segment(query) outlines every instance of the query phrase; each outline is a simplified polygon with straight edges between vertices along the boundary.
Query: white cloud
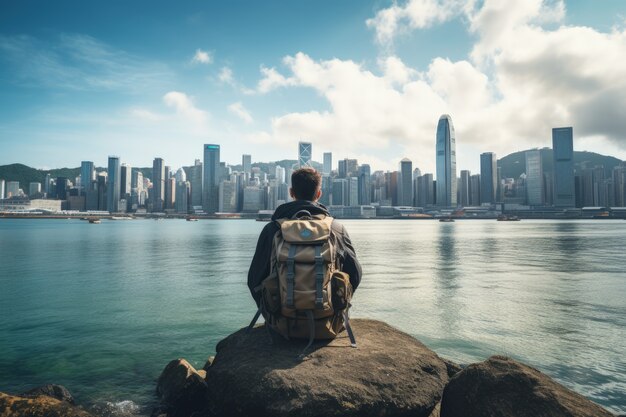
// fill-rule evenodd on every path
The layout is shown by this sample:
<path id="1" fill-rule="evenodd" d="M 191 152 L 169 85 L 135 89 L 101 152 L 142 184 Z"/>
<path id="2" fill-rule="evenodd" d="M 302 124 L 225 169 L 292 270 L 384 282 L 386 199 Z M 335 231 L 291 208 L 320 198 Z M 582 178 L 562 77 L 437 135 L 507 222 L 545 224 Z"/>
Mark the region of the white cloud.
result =
<path id="1" fill-rule="evenodd" d="M 326 149 L 346 155 L 390 155 L 407 156 L 424 171 L 434 171 L 434 142 L 437 120 L 442 113 L 451 114 L 456 128 L 459 163 L 460 167 L 477 167 L 478 153 L 488 151 L 503 154 L 532 147 L 551 146 L 551 127 L 574 126 L 575 147 L 597 142 L 597 151 L 620 149 L 626 152 L 626 120 L 622 113 L 626 103 L 626 29 L 604 33 L 589 27 L 559 26 L 548 29 L 542 26 L 548 14 L 551 23 L 560 22 L 565 11 L 562 1 L 530 0 L 516 3 L 486 0 L 479 7 L 468 2 L 460 7 L 468 17 L 468 29 L 478 36 L 469 59 L 457 61 L 435 57 L 425 71 L 410 67 L 396 55 L 379 59 L 379 72 L 375 72 L 356 62 L 340 59 L 316 60 L 302 52 L 282 59 L 286 70 L 262 68 L 262 77 L 257 87 L 258 92 L 269 93 L 275 89 L 296 86 L 312 89 L 326 100 L 329 108 L 287 113 L 272 119 L 270 129 L 251 135 L 252 139 L 270 144 L 290 145 L 303 136 L 312 140 L 318 149 Z M 395 162 L 386 166 L 393 169 Z"/>
<path id="2" fill-rule="evenodd" d="M 177 114 L 181 116 L 185 119 L 201 126 L 208 122 L 208 113 L 197 108 L 194 104 L 192 99 L 184 93 L 176 91 L 171 91 L 164 95 L 163 98 L 164 103 L 169 107 L 174 108 Z"/>
<path id="3" fill-rule="evenodd" d="M 244 123 L 249 124 L 253 122 L 253 119 L 249 112 L 243 105 L 240 101 L 229 105 L 228 108 L 229 112 L 240 118 Z"/>
<path id="4" fill-rule="evenodd" d="M 225 67 L 222 67 L 218 76 L 218 79 L 223 83 L 230 85 L 235 85 L 235 81 L 234 79 L 232 70 L 228 67 L 224 66 Z"/>
<path id="5" fill-rule="evenodd" d="M 194 63 L 209 64 L 213 62 L 213 58 L 210 52 L 204 51 L 200 49 L 197 49 L 192 59 L 191 58 L 191 63 Z"/>

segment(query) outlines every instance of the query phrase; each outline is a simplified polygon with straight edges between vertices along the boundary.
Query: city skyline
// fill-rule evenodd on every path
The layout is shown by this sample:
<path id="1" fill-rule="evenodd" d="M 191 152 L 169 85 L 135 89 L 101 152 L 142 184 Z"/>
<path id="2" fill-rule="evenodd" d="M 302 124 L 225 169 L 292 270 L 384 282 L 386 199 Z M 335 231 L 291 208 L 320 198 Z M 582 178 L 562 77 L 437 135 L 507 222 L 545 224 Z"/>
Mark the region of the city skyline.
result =
<path id="1" fill-rule="evenodd" d="M 405 156 L 426 172 L 434 172 L 432 133 L 439 114 L 452 114 L 460 141 L 457 150 L 459 166 L 478 173 L 481 153 L 492 152 L 501 155 L 524 149 L 547 146 L 552 126 L 574 126 L 577 132 L 577 149 L 602 152 L 626 159 L 625 122 L 617 109 L 626 108 L 626 81 L 623 77 L 626 55 L 623 1 L 607 0 L 594 6 L 581 2 L 528 0 L 507 4 L 491 0 L 483 2 L 405 0 L 401 1 L 288 4 L 272 1 L 265 5 L 242 8 L 233 3 L 185 4 L 174 9 L 165 2 L 150 2 L 150 24 L 135 26 L 137 16 L 145 14 L 144 2 L 128 5 L 87 5 L 67 1 L 68 7 L 7 3 L 0 6 L 0 87 L 4 93 L 0 100 L 0 165 L 18 161 L 39 168 L 61 167 L 83 159 L 87 142 L 98 166 L 107 166 L 106 155 L 120 154 L 137 166 L 150 166 L 153 155 L 146 155 L 145 148 L 159 149 L 172 166 L 184 166 L 202 143 L 224 143 L 223 159 L 232 163 L 241 157 L 240 148 L 262 160 L 271 160 L 281 149 L 286 159 L 297 141 L 314 142 L 312 160 L 321 161 L 323 151 L 331 151 L 337 160 L 353 157 L 389 171 Z"/>

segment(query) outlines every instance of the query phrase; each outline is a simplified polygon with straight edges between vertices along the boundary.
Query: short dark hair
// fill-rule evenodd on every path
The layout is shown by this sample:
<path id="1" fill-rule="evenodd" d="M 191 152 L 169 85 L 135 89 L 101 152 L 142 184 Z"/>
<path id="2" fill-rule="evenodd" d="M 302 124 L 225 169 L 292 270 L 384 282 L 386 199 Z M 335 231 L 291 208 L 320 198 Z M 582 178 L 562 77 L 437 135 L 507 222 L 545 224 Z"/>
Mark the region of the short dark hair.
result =
<path id="1" fill-rule="evenodd" d="M 314 169 L 309 167 L 306 167 L 295 170 L 292 174 L 291 179 L 291 186 L 294 196 L 298 200 L 307 200 L 312 201 L 315 197 L 321 185 L 321 176 L 319 172 Z"/>

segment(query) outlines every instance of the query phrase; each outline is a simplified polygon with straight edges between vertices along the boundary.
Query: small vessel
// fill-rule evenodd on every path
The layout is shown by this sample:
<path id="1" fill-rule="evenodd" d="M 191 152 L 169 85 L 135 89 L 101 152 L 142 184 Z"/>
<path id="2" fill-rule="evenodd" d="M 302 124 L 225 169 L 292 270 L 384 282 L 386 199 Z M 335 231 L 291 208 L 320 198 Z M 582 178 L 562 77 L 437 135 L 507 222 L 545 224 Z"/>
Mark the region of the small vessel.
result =
<path id="1" fill-rule="evenodd" d="M 187 216 L 186 221 L 191 221 L 189 222 L 194 221 L 198 221 L 198 219 L 197 218 L 189 217 L 188 217 Z"/>
<path id="2" fill-rule="evenodd" d="M 111 220 L 132 220 L 132 217 L 124 216 L 113 216 L 112 215 Z"/>
<path id="3" fill-rule="evenodd" d="M 441 217 L 443 218 L 439 218 L 439 222 L 454 222 L 455 220 L 453 218 L 449 217 Z"/>
<path id="4" fill-rule="evenodd" d="M 91 218 L 93 219 L 89 219 L 89 223 L 92 224 L 100 224 L 101 222 L 101 220 L 97 218 Z"/>
<path id="5" fill-rule="evenodd" d="M 520 218 L 517 216 L 500 215 L 497 217 L 497 221 L 520 221 Z"/>

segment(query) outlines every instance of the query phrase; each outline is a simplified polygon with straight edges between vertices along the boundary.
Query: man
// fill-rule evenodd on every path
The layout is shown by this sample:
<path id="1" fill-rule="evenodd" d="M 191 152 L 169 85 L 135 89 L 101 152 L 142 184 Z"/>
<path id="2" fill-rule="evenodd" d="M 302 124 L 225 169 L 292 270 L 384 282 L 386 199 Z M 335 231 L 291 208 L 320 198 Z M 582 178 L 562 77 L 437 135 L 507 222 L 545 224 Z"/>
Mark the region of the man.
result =
<path id="1" fill-rule="evenodd" d="M 292 172 L 292 186 L 289 191 L 294 201 L 279 206 L 272 217 L 271 222 L 265 226 L 260 235 L 248 275 L 248 287 L 258 306 L 260 298 L 260 293 L 254 291 L 270 273 L 272 245 L 274 237 L 279 228 L 275 220 L 283 218 L 290 218 L 300 211 L 306 209 L 312 216 L 321 214 L 329 216 L 328 209 L 317 201 L 322 196 L 321 187 L 321 175 L 315 170 L 311 168 L 302 168 Z M 355 291 L 361 280 L 362 271 L 346 229 L 338 221 L 332 221 L 332 235 L 336 241 L 338 268 L 350 276 L 350 283 Z"/>

